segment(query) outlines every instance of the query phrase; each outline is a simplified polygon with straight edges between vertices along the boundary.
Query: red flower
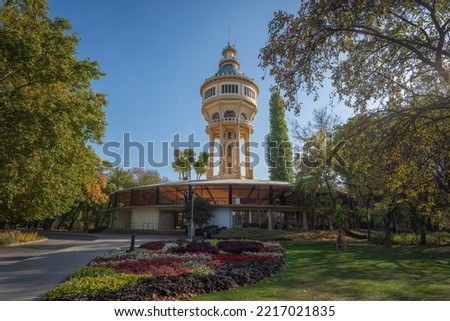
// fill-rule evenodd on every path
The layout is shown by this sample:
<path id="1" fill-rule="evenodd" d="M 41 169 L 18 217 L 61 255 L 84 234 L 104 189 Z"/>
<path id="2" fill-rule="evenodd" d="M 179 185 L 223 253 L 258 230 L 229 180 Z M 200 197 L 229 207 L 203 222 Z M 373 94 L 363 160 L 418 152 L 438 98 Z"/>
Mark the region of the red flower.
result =
<path id="1" fill-rule="evenodd" d="M 140 248 L 144 248 L 144 249 L 156 251 L 161 250 L 164 246 L 165 245 L 161 242 L 148 242 L 141 245 Z"/>

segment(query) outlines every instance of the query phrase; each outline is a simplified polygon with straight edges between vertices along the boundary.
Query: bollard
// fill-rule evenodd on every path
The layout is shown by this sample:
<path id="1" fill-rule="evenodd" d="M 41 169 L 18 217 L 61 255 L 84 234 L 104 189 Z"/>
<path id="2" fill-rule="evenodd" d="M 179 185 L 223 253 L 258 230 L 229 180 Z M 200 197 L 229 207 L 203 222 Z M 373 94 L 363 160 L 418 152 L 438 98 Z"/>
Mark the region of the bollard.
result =
<path id="1" fill-rule="evenodd" d="M 135 235 L 133 235 L 135 234 L 131 235 L 131 242 L 129 252 L 130 252 L 134 251 L 135 247 Z"/>

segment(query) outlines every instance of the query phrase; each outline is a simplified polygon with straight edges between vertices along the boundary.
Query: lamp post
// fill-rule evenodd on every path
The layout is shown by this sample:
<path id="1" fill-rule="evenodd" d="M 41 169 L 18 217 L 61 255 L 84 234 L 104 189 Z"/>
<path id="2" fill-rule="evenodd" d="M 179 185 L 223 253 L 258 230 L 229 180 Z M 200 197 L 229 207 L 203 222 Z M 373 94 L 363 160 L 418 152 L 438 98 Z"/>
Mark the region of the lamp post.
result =
<path id="1" fill-rule="evenodd" d="M 194 186 L 190 186 L 191 204 L 191 211 L 190 228 L 190 238 L 191 242 L 193 241 L 195 233 L 194 224 Z"/>

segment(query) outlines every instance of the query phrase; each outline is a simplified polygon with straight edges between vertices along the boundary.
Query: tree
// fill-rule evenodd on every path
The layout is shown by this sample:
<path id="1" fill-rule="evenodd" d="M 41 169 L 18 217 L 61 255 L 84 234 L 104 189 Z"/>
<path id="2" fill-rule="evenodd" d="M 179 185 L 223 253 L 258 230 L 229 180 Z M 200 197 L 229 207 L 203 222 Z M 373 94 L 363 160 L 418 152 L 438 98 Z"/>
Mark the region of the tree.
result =
<path id="1" fill-rule="evenodd" d="M 178 173 L 179 180 L 191 180 L 191 175 L 192 167 L 195 160 L 195 153 L 193 149 L 179 150 L 178 149 L 174 151 L 175 160 L 172 164 L 173 170 Z"/>
<path id="2" fill-rule="evenodd" d="M 298 90 L 302 90 L 317 97 L 326 75 L 330 75 L 334 89 L 332 95 L 359 113 L 382 116 L 379 121 L 392 123 L 392 135 L 383 135 L 391 143 L 413 131 L 419 121 L 421 126 L 447 126 L 450 121 L 450 10 L 449 1 L 429 2 L 418 0 L 404 1 L 392 0 L 379 2 L 367 1 L 310 1 L 302 3 L 296 15 L 278 11 L 269 25 L 269 40 L 260 53 L 261 67 L 270 68 L 270 74 L 274 76 L 278 88 L 284 92 L 287 99 L 287 106 L 299 113 L 300 107 L 296 100 Z M 449 180 L 449 166 L 445 165 L 439 175 L 441 187 L 445 189 Z M 436 132 L 439 141 L 447 140 L 448 132 L 440 130 Z M 450 150 L 448 143 L 443 143 L 444 153 Z"/>
<path id="3" fill-rule="evenodd" d="M 213 208 L 211 204 L 209 199 L 198 197 L 194 197 L 194 224 L 200 228 L 203 228 L 204 224 L 205 226 L 213 216 Z M 188 222 L 190 221 L 192 208 L 190 207 L 192 206 L 191 201 L 185 203 L 184 213 L 186 214 L 186 218 Z"/>
<path id="4" fill-rule="evenodd" d="M 67 20 L 58 18 L 49 19 L 46 0 L 8 0 L 0 9 L 0 45 L 0 164 L 0 219 L 13 223 L 22 220 L 41 220 L 48 217 L 55 217 L 68 210 L 82 193 L 82 188 L 88 181 L 96 166 L 96 155 L 93 149 L 86 144 L 100 143 L 105 129 L 105 119 L 103 110 L 106 100 L 104 95 L 93 91 L 91 81 L 97 79 L 103 75 L 97 63 L 88 59 L 80 60 L 76 57 L 76 48 L 79 41 Z"/>
<path id="5" fill-rule="evenodd" d="M 209 156 L 209 152 L 200 152 L 196 160 L 196 152 L 192 149 L 178 150 L 177 148 L 174 152 L 175 159 L 172 165 L 173 170 L 178 173 L 179 180 L 191 180 L 192 174 L 192 170 L 194 170 L 196 174 L 196 180 L 201 179 L 201 177 L 207 173 L 208 168 Z"/>
<path id="6" fill-rule="evenodd" d="M 388 187 L 397 157 L 395 152 L 391 150 L 385 153 L 379 151 L 379 145 L 382 139 L 384 125 L 378 122 L 372 117 L 368 117 L 361 114 L 350 119 L 343 125 L 338 128 L 336 136 L 337 140 L 347 142 L 344 149 L 342 151 L 343 157 L 346 161 L 345 166 L 338 167 L 337 170 L 343 179 L 349 196 L 355 201 L 357 214 L 367 225 L 367 234 L 369 241 L 371 236 L 371 227 L 372 221 L 379 217 L 379 220 L 384 222 L 386 246 L 390 246 L 391 239 L 390 234 L 390 227 L 398 206 L 396 193 L 391 194 L 391 190 Z"/>
<path id="7" fill-rule="evenodd" d="M 207 173 L 208 169 L 209 157 L 209 153 L 207 152 L 200 152 L 197 159 L 194 163 L 193 166 L 196 174 L 196 178 L 197 180 L 201 179 L 201 177 Z"/>
<path id="8" fill-rule="evenodd" d="M 296 201 L 297 205 L 305 207 L 308 209 L 308 221 L 307 223 L 310 230 L 314 230 L 315 227 L 320 218 L 323 214 L 322 210 L 325 206 L 324 201 L 321 195 L 320 181 L 318 181 L 318 177 L 308 176 L 310 177 L 298 177 L 295 183 L 294 191 L 296 195 Z M 302 228 L 306 229 L 306 225 Z"/>
<path id="9" fill-rule="evenodd" d="M 44 229 L 50 230 L 55 220 L 57 223 L 57 228 L 60 229 L 64 227 L 70 230 L 74 229 L 77 222 L 80 222 L 80 216 L 83 223 L 83 230 L 89 230 L 89 223 L 93 223 L 95 228 L 108 226 L 107 206 L 108 202 L 107 188 L 108 178 L 105 172 L 106 168 L 105 163 L 98 160 L 97 168 L 92 174 L 86 184 L 82 187 L 82 191 L 80 195 L 69 210 L 65 212 L 56 219 L 47 219 L 44 223 Z"/>
<path id="10" fill-rule="evenodd" d="M 405 1 L 396 0 L 375 2 L 367 1 L 305 1 L 300 7 L 297 15 L 280 12 L 276 13 L 269 25 L 269 40 L 260 53 L 262 67 L 269 68 L 279 88 L 286 93 L 288 106 L 299 112 L 299 105 L 296 100 L 297 90 L 304 90 L 309 94 L 319 95 L 317 89 L 321 86 L 327 74 L 331 74 L 332 83 L 335 88 L 334 94 L 348 105 L 360 111 L 366 109 L 368 103 L 378 102 L 380 108 L 388 109 L 414 106 L 418 97 L 427 97 L 428 103 L 423 105 L 418 111 L 424 111 L 429 108 L 442 110 L 449 107 L 450 53 L 450 7 L 448 1 L 423 1 L 419 0 Z"/>
<path id="11" fill-rule="evenodd" d="M 391 224 L 397 220 L 399 215 L 403 213 L 413 230 L 417 232 L 416 225 L 420 226 L 421 243 L 426 245 L 426 237 L 427 227 L 431 221 L 436 225 L 443 222 L 448 214 L 449 195 L 440 186 L 440 180 L 435 177 L 440 174 L 441 160 L 445 159 L 449 160 L 450 154 L 442 154 L 441 144 L 436 144 L 436 132 L 439 128 L 423 126 L 423 122 L 418 121 L 414 123 L 416 130 L 409 130 L 409 135 L 400 135 L 395 142 L 384 138 L 399 130 L 397 121 L 387 122 L 384 116 L 379 117 L 359 115 L 351 119 L 338 130 L 338 138 L 348 140 L 346 147 L 343 151 L 345 159 L 348 160 L 348 166 L 341 168 L 340 173 L 345 179 L 345 183 L 349 192 L 354 198 L 367 219 L 379 213 L 384 222 L 386 233 L 385 237 L 386 245 L 390 247 L 390 236 Z"/>
<path id="12" fill-rule="evenodd" d="M 162 180 L 158 172 L 150 169 L 146 170 L 142 168 L 131 168 L 126 170 L 118 167 L 113 168 L 109 162 L 103 162 L 102 164 L 98 164 L 97 168 L 85 186 L 83 186 L 81 195 L 75 202 L 73 206 L 56 220 L 58 224 L 56 227 L 60 229 L 64 227 L 70 230 L 75 228 L 76 224 L 83 223 L 83 229 L 87 230 L 92 228 L 96 229 L 108 226 L 110 216 L 108 212 L 108 195 L 118 190 L 152 184 L 159 183 L 167 179 L 163 176 Z"/>
<path id="13" fill-rule="evenodd" d="M 163 180 L 167 182 L 167 178 L 161 178 L 160 174 L 155 170 L 147 169 L 146 171 L 144 168 L 140 167 L 135 167 L 137 168 L 132 168 L 128 170 L 133 180 L 132 187 L 139 186 L 150 185 L 162 182 Z"/>
<path id="14" fill-rule="evenodd" d="M 161 178 L 160 174 L 156 170 L 146 169 L 138 167 L 135 168 L 125 169 L 118 167 L 112 168 L 107 168 L 108 183 L 106 188 L 108 193 L 109 194 L 119 190 L 141 186 L 154 184 L 169 181 L 166 177 Z"/>
<path id="15" fill-rule="evenodd" d="M 342 159 L 337 156 L 340 148 L 339 144 L 335 144 L 333 140 L 339 121 L 338 117 L 328 113 L 325 108 L 313 111 L 313 121 L 309 122 L 307 126 L 302 127 L 297 122 L 293 122 L 293 127 L 294 137 L 299 145 L 300 156 L 296 163 L 296 192 L 300 201 L 305 201 L 309 207 L 314 217 L 321 213 L 320 208 L 325 207 L 331 209 L 327 218 L 323 217 L 323 224 L 328 223 L 330 229 L 335 223 L 340 229 L 344 222 L 344 212 L 339 199 L 339 190 L 342 189 L 341 179 L 337 169 L 338 166 L 344 166 Z M 310 219 L 312 223 L 316 219 Z"/>
<path id="16" fill-rule="evenodd" d="M 274 90 L 269 103 L 270 111 L 269 117 L 270 127 L 270 132 L 266 137 L 266 155 L 269 171 L 269 176 L 270 180 L 293 182 L 294 177 L 292 159 L 292 147 L 290 141 L 289 142 L 288 130 L 285 118 L 285 104 L 278 90 Z"/>
<path id="17" fill-rule="evenodd" d="M 409 208 L 408 216 L 420 225 L 422 233 L 422 244 L 426 242 L 426 222 L 446 215 L 450 189 L 450 146 L 449 141 L 450 127 L 450 1 L 393 0 L 388 1 L 311 1 L 302 3 L 297 15 L 278 12 L 269 25 L 269 40 L 260 53 L 261 67 L 268 68 L 287 98 L 287 106 L 298 113 L 301 107 L 296 100 L 297 91 L 302 90 L 316 97 L 327 75 L 331 78 L 334 89 L 332 97 L 337 98 L 355 111 L 360 118 L 354 123 L 353 138 L 357 158 L 353 158 L 353 167 L 347 182 L 348 186 L 361 183 L 366 175 L 377 182 L 364 191 L 364 186 L 360 185 L 355 189 L 362 193 L 370 208 L 371 197 L 380 198 L 372 204 L 375 212 L 381 212 L 388 233 L 397 213 Z"/>

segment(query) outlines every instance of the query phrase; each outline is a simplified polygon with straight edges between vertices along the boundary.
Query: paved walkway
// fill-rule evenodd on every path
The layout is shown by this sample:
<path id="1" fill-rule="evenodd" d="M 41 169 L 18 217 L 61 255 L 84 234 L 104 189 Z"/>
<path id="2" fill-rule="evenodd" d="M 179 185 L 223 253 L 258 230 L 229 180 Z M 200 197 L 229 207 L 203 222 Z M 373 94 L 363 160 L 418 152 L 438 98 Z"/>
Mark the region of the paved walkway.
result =
<path id="1" fill-rule="evenodd" d="M 85 265 L 99 254 L 118 248 L 129 249 L 131 236 L 126 234 L 107 234 L 101 233 L 97 234 L 75 233 L 48 233 L 45 241 L 13 247 L 0 248 L 0 301 L 22 301 L 40 300 L 48 291 L 62 282 L 68 274 Z M 136 242 L 137 246 L 149 240 L 158 240 L 174 238 L 157 235 L 136 235 Z"/>

